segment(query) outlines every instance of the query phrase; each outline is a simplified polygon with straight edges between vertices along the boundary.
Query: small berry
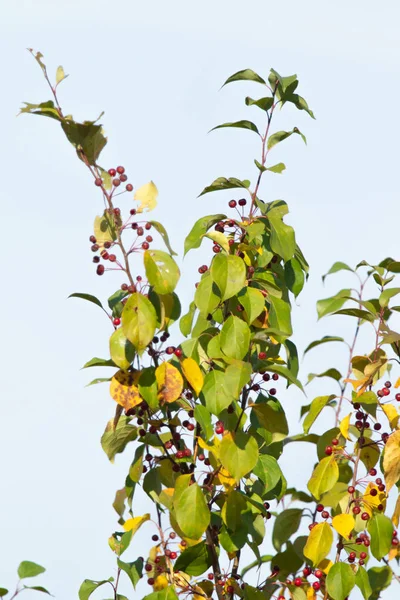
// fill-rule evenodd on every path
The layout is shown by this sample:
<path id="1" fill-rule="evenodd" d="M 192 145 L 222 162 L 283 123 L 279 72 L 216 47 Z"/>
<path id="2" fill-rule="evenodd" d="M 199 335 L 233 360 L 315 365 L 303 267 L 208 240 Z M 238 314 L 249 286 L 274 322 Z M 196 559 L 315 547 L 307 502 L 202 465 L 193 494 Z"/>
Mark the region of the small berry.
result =
<path id="1" fill-rule="evenodd" d="M 323 512 L 322 510 L 321 517 L 324 519 L 328 519 L 330 515 L 329 516 L 329 512 L 324 510 Z"/>
<path id="2" fill-rule="evenodd" d="M 174 551 L 173 550 L 170 554 L 170 558 L 173 560 L 175 560 L 177 557 L 177 553 Z"/>
<path id="3" fill-rule="evenodd" d="M 382 425 L 379 423 L 375 423 L 374 426 L 374 430 L 378 431 L 381 429 Z M 400 393 L 399 395 L 399 401 L 400 399 Z"/>
<path id="4" fill-rule="evenodd" d="M 392 384 L 391 383 L 390 381 L 386 381 L 385 384 L 384 384 L 386 388 L 390 388 Z"/>
<path id="5" fill-rule="evenodd" d="M 134 216 L 135 214 L 136 216 L 136 209 L 132 208 L 134 209 L 130 209 L 130 215 Z"/>
<path id="6" fill-rule="evenodd" d="M 129 192 L 133 191 L 133 185 L 131 184 L 127 184 L 126 186 L 126 190 Z"/>
<path id="7" fill-rule="evenodd" d="M 389 388 L 385 387 L 383 389 L 382 387 L 382 392 L 384 396 L 386 396 L 390 395 L 390 391 Z"/>
<path id="8" fill-rule="evenodd" d="M 145 565 L 145 569 L 148 573 L 149 572 L 152 570 L 152 565 L 148 563 Z"/>
<path id="9" fill-rule="evenodd" d="M 123 182 L 127 181 L 128 177 L 127 179 L 127 175 L 123 174 L 120 177 L 120 181 Z"/>
<path id="10" fill-rule="evenodd" d="M 335 446 L 339 444 L 339 440 L 337 438 L 333 438 L 331 443 Z"/>
<path id="11" fill-rule="evenodd" d="M 277 373 L 273 373 L 272 378 L 274 381 L 280 380 L 279 379 L 279 375 Z"/>
<path id="12" fill-rule="evenodd" d="M 214 245 L 213 247 L 213 251 L 214 253 L 218 253 L 222 250 L 221 249 L 218 245 Z"/>
<path id="13" fill-rule="evenodd" d="M 112 182 L 114 186 L 114 187 L 118 187 L 120 184 L 121 183 L 119 178 L 114 178 L 112 181 Z"/>
<path id="14" fill-rule="evenodd" d="M 321 587 L 321 586 L 320 582 L 317 581 L 313 583 L 312 586 L 315 591 L 319 591 Z"/>
<path id="15" fill-rule="evenodd" d="M 231 208 L 235 208 L 237 204 L 236 200 L 230 200 L 229 203 L 229 207 Z"/>
<path id="16" fill-rule="evenodd" d="M 266 359 L 267 355 L 266 352 L 262 352 L 264 351 L 260 352 L 259 351 L 258 357 L 261 361 L 262 360 Z"/>
<path id="17" fill-rule="evenodd" d="M 348 488 L 348 492 L 349 494 L 353 494 L 355 491 L 355 490 L 354 486 L 349 486 Z"/>
<path id="18" fill-rule="evenodd" d="M 369 471 L 369 475 L 372 476 L 376 476 L 377 474 L 377 470 L 375 468 L 371 468 Z"/>
<path id="19" fill-rule="evenodd" d="M 183 354 L 183 352 L 181 348 L 176 348 L 174 352 L 175 356 L 179 357 L 178 358 L 182 356 Z"/>
<path id="20" fill-rule="evenodd" d="M 113 323 L 115 326 L 119 326 L 121 322 L 121 319 L 119 318 L 115 318 L 113 319 Z"/>
<path id="21" fill-rule="evenodd" d="M 94 181 L 95 185 L 99 187 L 102 185 L 102 179 L 100 178 L 96 178 Z"/>
<path id="22" fill-rule="evenodd" d="M 367 553 L 365 552 L 361 552 L 360 555 L 360 559 L 364 560 L 367 556 Z"/>
<path id="23" fill-rule="evenodd" d="M 356 553 L 354 552 L 350 552 L 349 554 L 349 558 L 354 559 L 356 558 Z"/>
<path id="24" fill-rule="evenodd" d="M 175 348 L 176 347 L 170 346 L 166 348 L 166 351 L 165 349 L 166 354 L 171 355 L 175 352 Z"/>
<path id="25" fill-rule="evenodd" d="M 238 202 L 239 206 L 245 206 L 247 204 L 247 200 L 245 199 L 240 199 Z"/>
<path id="26" fill-rule="evenodd" d="M 324 509 L 324 505 L 322 504 L 318 504 L 316 507 L 316 511 L 318 512 L 322 512 Z"/>
<path id="27" fill-rule="evenodd" d="M 115 254 L 110 254 L 109 257 L 110 262 L 116 262 L 116 258 L 117 258 Z"/>
<path id="28" fill-rule="evenodd" d="M 93 235 L 91 235 L 89 239 L 90 242 L 94 244 L 97 241 L 95 236 Z"/>
<path id="29" fill-rule="evenodd" d="M 220 422 L 218 422 L 215 429 L 215 433 L 218 435 L 223 434 L 224 432 L 224 427 L 222 423 Z"/>
<path id="30" fill-rule="evenodd" d="M 314 573 L 315 576 L 319 579 L 321 579 L 323 576 L 323 572 L 321 571 L 322 570 L 316 569 Z"/>
<path id="31" fill-rule="evenodd" d="M 142 243 L 142 249 L 147 250 L 149 249 L 149 243 L 145 241 L 145 242 Z"/>
<path id="32" fill-rule="evenodd" d="M 228 585 L 226 589 L 227 593 L 232 594 L 234 593 L 234 587 L 232 585 Z"/>
<path id="33" fill-rule="evenodd" d="M 96 271 L 97 275 L 101 275 L 100 276 L 104 274 L 105 269 L 104 265 L 100 264 L 97 267 Z"/>
<path id="34" fill-rule="evenodd" d="M 294 580 L 294 584 L 295 586 L 299 587 L 301 586 L 303 582 L 301 578 L 300 577 L 296 577 Z"/>
<path id="35" fill-rule="evenodd" d="M 331 446 L 327 446 L 325 449 L 325 454 L 328 456 L 332 455 L 333 452 L 333 448 Z"/>
<path id="36" fill-rule="evenodd" d="M 193 423 L 189 423 L 189 425 L 187 427 L 188 431 L 194 431 L 195 426 L 194 425 Z"/>
<path id="37" fill-rule="evenodd" d="M 125 172 L 125 168 L 122 166 L 118 166 L 116 170 L 118 172 L 116 173 L 123 174 Z"/>
<path id="38" fill-rule="evenodd" d="M 396 546 L 399 545 L 399 539 L 395 537 L 393 538 L 392 539 L 392 545 Z"/>
<path id="39" fill-rule="evenodd" d="M 158 541 L 159 539 L 158 535 L 154 534 L 152 537 L 153 542 L 154 541 Z"/>
<path id="40" fill-rule="evenodd" d="M 114 168 L 110 168 L 108 171 L 108 174 L 112 177 L 114 177 L 116 174 L 116 170 Z"/>
<path id="41" fill-rule="evenodd" d="M 98 256 L 94 256 L 93 258 L 93 262 L 95 263 L 99 263 L 100 261 L 100 257 Z"/>
<path id="42" fill-rule="evenodd" d="M 275 388 L 271 388 L 269 391 L 269 394 L 272 396 L 276 395 L 277 391 Z"/>
<path id="43" fill-rule="evenodd" d="M 203 461 L 205 460 L 205 455 L 203 454 L 201 454 L 198 456 L 198 460 L 202 462 Z"/>
<path id="44" fill-rule="evenodd" d="M 99 246 L 97 244 L 93 244 L 91 247 L 91 251 L 93 252 L 97 252 L 99 250 Z"/>
<path id="45" fill-rule="evenodd" d="M 352 512 L 354 513 L 352 514 L 358 515 L 361 511 L 360 507 L 358 506 L 354 506 Z"/>
<path id="46" fill-rule="evenodd" d="M 270 376 L 269 373 L 264 373 L 262 377 L 264 381 L 268 382 L 270 380 Z"/>
<path id="47" fill-rule="evenodd" d="M 210 581 L 211 581 L 215 578 L 214 577 L 213 573 L 209 573 L 207 576 Z"/>
<path id="48" fill-rule="evenodd" d="M 395 396 L 396 401 L 400 401 L 400 393 L 397 393 Z"/>
<path id="49" fill-rule="evenodd" d="M 152 236 L 148 235 L 147 237 L 146 235 L 146 241 L 150 243 L 154 240 L 153 239 Z"/>
<path id="50" fill-rule="evenodd" d="M 361 518 L 362 520 L 367 521 L 370 517 L 368 513 L 367 512 L 363 512 L 365 513 L 362 513 Z"/>
<path id="51" fill-rule="evenodd" d="M 155 583 L 155 579 L 151 577 L 152 578 L 148 578 L 148 584 L 153 586 Z"/>
<path id="52" fill-rule="evenodd" d="M 143 227 L 138 227 L 137 230 L 137 234 L 138 236 L 142 236 L 144 234 L 144 230 Z"/>

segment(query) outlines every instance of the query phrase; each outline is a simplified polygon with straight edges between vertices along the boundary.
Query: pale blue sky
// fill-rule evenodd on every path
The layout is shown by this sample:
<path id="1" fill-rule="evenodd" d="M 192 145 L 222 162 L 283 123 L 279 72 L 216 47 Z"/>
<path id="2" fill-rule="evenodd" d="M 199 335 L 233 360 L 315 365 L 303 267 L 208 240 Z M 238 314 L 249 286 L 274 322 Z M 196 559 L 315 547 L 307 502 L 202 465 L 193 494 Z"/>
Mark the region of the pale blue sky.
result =
<path id="1" fill-rule="evenodd" d="M 218 91 L 223 81 L 232 73 L 247 66 L 266 76 L 271 66 L 286 76 L 296 71 L 300 80 L 299 90 L 316 114 L 316 121 L 289 107 L 275 123 L 278 129 L 296 125 L 308 136 L 308 146 L 292 138 L 275 149 L 273 162 L 285 161 L 288 170 L 281 176 L 271 174 L 262 192 L 266 200 L 285 198 L 291 210 L 289 222 L 295 226 L 299 242 L 311 265 L 311 276 L 307 289 L 299 298 L 295 322 L 298 348 L 327 333 L 351 333 L 352 322 L 329 320 L 316 323 L 315 300 L 336 291 L 339 279 L 328 282 L 323 290 L 320 277 L 336 259 L 353 264 L 364 258 L 375 263 L 389 254 L 399 259 L 399 159 L 398 155 L 400 78 L 399 4 L 394 0 L 280 1 L 172 1 L 16 0 L 2 4 L 0 52 L 2 66 L 1 129 L 3 248 L 1 310 L 1 437 L 0 586 L 12 586 L 19 560 L 35 560 L 48 568 L 42 580 L 59 600 L 73 599 L 83 578 L 107 578 L 115 573 L 115 560 L 106 541 L 117 525 L 111 505 L 115 490 L 122 486 L 129 462 L 129 454 L 110 465 L 98 442 L 114 407 L 105 387 L 83 388 L 90 379 L 103 373 L 78 370 L 91 356 L 106 356 L 109 327 L 98 309 L 77 300 L 65 300 L 72 291 L 86 291 L 104 298 L 121 283 L 117 274 L 99 279 L 94 273 L 88 241 L 94 216 L 102 209 L 99 195 L 54 121 L 26 116 L 14 119 L 22 101 L 39 102 L 50 98 L 40 71 L 25 47 L 41 50 L 52 74 L 60 63 L 71 76 L 60 88 L 61 105 L 79 119 L 93 119 L 104 109 L 103 123 L 110 140 L 101 161 L 106 167 L 123 163 L 136 187 L 153 178 L 161 192 L 155 217 L 165 224 L 178 251 L 195 217 L 225 210 L 228 196 L 215 194 L 195 199 L 203 187 L 219 176 L 254 177 L 253 158 L 260 156 L 256 136 L 240 131 L 206 132 L 218 123 L 241 118 L 258 118 L 257 110 L 244 107 L 243 97 L 257 93 L 256 85 L 234 84 Z M 311 354 L 302 366 L 302 377 L 334 365 L 344 370 L 339 347 Z M 205 261 L 195 252 L 184 261 L 186 273 L 180 286 L 184 306 L 192 293 L 198 265 Z M 298 448 L 284 453 L 282 462 L 293 483 L 305 486 Z M 294 390 L 280 397 L 289 410 L 294 428 L 303 398 Z M 140 551 L 129 550 L 125 559 L 134 560 L 153 532 L 148 528 L 139 539 Z M 332 391 L 327 381 L 315 384 L 308 397 Z M 302 447 L 305 467 L 313 458 L 313 449 Z M 384 598 L 396 598 L 398 593 L 394 587 Z M 137 505 L 136 514 L 146 511 L 145 505 Z M 343 276 L 341 288 L 350 282 Z"/>

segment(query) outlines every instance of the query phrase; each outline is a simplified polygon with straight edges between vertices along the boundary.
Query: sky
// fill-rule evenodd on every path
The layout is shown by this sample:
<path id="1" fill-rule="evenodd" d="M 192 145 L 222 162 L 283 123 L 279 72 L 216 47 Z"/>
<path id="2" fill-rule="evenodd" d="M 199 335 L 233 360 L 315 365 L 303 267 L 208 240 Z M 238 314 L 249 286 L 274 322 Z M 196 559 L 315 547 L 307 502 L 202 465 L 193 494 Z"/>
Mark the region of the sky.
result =
<path id="1" fill-rule="evenodd" d="M 25 48 L 31 47 L 42 52 L 51 74 L 60 63 L 70 76 L 59 89 L 62 108 L 80 120 L 96 118 L 100 112 L 109 141 L 101 160 L 106 168 L 123 163 L 135 188 L 153 179 L 161 192 L 154 217 L 166 226 L 175 250 L 182 252 L 184 238 L 196 217 L 226 211 L 230 194 L 197 195 L 218 176 L 255 177 L 253 161 L 260 153 L 256 136 L 244 131 L 226 130 L 207 133 L 217 123 L 247 118 L 258 119 L 257 109 L 245 108 L 244 96 L 257 94 L 257 84 L 237 83 L 219 90 L 228 75 L 249 67 L 266 77 L 271 66 L 284 75 L 298 73 L 300 91 L 316 114 L 315 121 L 293 107 L 281 112 L 275 125 L 280 129 L 296 126 L 308 137 L 305 147 L 297 135 L 275 148 L 273 162 L 284 161 L 288 169 L 281 175 L 270 174 L 260 194 L 267 201 L 282 197 L 290 206 L 288 222 L 295 227 L 297 238 L 311 266 L 311 278 L 295 305 L 295 341 L 302 352 L 309 342 L 330 333 L 352 337 L 353 320 L 332 318 L 317 322 L 315 301 L 353 284 L 349 274 L 331 276 L 323 287 L 321 277 L 337 259 L 354 266 L 363 259 L 375 264 L 388 255 L 399 259 L 399 217 L 398 114 L 400 50 L 398 2 L 295 0 L 241 2 L 234 0 L 192 2 L 75 0 L 18 0 L 3 4 L 0 28 L 1 95 L 2 233 L 1 355 L 0 402 L 0 470 L 2 484 L 0 506 L 0 585 L 12 589 L 20 560 L 33 560 L 48 568 L 40 580 L 60 600 L 75 598 L 83 578 L 100 579 L 115 575 L 115 561 L 106 541 L 118 524 L 111 505 L 116 489 L 121 488 L 129 465 L 129 453 L 110 465 L 98 442 L 115 409 L 105 386 L 84 387 L 93 378 L 107 375 L 99 370 L 79 370 L 92 356 L 107 356 L 109 325 L 95 306 L 67 297 L 72 292 L 89 292 L 105 300 L 122 282 L 118 274 L 96 277 L 88 241 L 95 215 L 101 211 L 101 198 L 55 122 L 30 116 L 15 117 L 23 101 L 35 103 L 50 99 L 39 68 Z M 319 395 L 333 392 L 328 379 L 308 386 L 306 400 L 299 391 L 282 389 L 280 398 L 289 410 L 293 431 L 300 431 L 299 407 Z M 301 364 L 301 379 L 332 366 L 345 370 L 347 355 L 339 346 L 332 346 L 309 355 Z M 286 449 L 281 461 L 291 483 L 305 487 L 306 474 L 314 457 L 313 448 Z M 200 251 L 180 262 L 183 274 L 179 289 L 184 307 L 189 304 L 199 265 L 205 261 Z M 147 547 L 151 528 L 138 535 L 139 548 Z M 362 334 L 358 351 L 367 353 L 371 339 Z M 383 597 L 388 600 L 398 597 L 394 586 Z M 146 511 L 145 501 L 134 507 L 137 515 Z M 129 199 L 122 199 L 121 210 L 130 209 Z"/>

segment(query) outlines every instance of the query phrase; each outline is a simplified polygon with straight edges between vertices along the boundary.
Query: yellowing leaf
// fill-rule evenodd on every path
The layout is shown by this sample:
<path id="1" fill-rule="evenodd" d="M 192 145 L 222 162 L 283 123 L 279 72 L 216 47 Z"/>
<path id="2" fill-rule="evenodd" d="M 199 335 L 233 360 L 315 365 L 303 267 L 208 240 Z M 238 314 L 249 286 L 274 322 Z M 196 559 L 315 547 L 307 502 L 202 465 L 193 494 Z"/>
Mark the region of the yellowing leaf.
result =
<path id="1" fill-rule="evenodd" d="M 399 415 L 395 407 L 391 404 L 383 404 L 381 406 L 389 422 L 391 429 L 396 429 L 399 419 Z"/>
<path id="2" fill-rule="evenodd" d="M 316 593 L 314 589 L 311 586 L 307 588 L 306 593 L 307 597 L 307 600 L 316 600 Z"/>
<path id="3" fill-rule="evenodd" d="M 236 481 L 224 467 L 221 467 L 216 478 L 216 480 L 220 482 L 224 487 L 226 491 L 230 491 L 236 487 Z"/>
<path id="4" fill-rule="evenodd" d="M 309 559 L 316 567 L 329 553 L 333 542 L 333 534 L 330 525 L 325 522 L 324 523 L 320 523 L 313 527 L 309 535 L 303 551 L 305 557 Z"/>
<path id="5" fill-rule="evenodd" d="M 358 380 L 348 379 L 344 379 L 343 381 L 352 385 L 354 391 L 357 391 L 357 396 L 359 396 L 366 391 L 371 381 L 371 377 L 367 376 L 369 377 L 364 377 Z"/>
<path id="6" fill-rule="evenodd" d="M 182 361 L 181 365 L 184 375 L 190 385 L 193 389 L 197 395 L 199 395 L 204 383 L 204 378 L 199 366 L 196 361 L 192 358 L 186 358 Z"/>
<path id="7" fill-rule="evenodd" d="M 388 555 L 388 560 L 389 562 L 398 556 L 398 552 L 399 552 L 397 547 L 393 547 L 395 548 L 391 548 Z"/>
<path id="8" fill-rule="evenodd" d="M 352 515 L 343 513 L 338 515 L 333 518 L 332 523 L 333 528 L 343 537 L 348 540 L 350 539 L 350 535 L 353 530 L 355 525 L 355 521 Z"/>
<path id="9" fill-rule="evenodd" d="M 150 211 L 154 209 L 157 204 L 158 190 L 156 186 L 152 180 L 150 182 L 142 186 L 135 191 L 134 199 L 140 203 L 137 209 L 137 213 L 141 213 L 145 210 Z"/>
<path id="10" fill-rule="evenodd" d="M 333 562 L 329 559 L 325 558 L 327 559 L 324 559 L 317 565 L 318 569 L 322 570 L 326 575 L 327 573 L 328 575 L 329 571 L 333 565 Z"/>
<path id="11" fill-rule="evenodd" d="M 183 389 L 183 379 L 178 369 L 169 362 L 164 362 L 156 369 L 155 374 L 158 386 L 159 398 L 168 403 L 174 402 L 181 396 Z"/>
<path id="12" fill-rule="evenodd" d="M 126 372 L 120 370 L 112 378 L 110 386 L 110 394 L 113 399 L 126 410 L 134 407 L 141 403 L 143 399 L 141 397 L 138 389 L 135 384 L 137 381 L 137 377 L 136 373 Z"/>
<path id="13" fill-rule="evenodd" d="M 230 250 L 228 239 L 222 232 L 216 231 L 211 231 L 206 234 L 202 237 L 206 237 L 210 239 L 216 243 L 220 246 L 229 254 Z"/>
<path id="14" fill-rule="evenodd" d="M 396 529 L 399 525 L 400 515 L 400 494 L 397 499 L 394 511 L 392 518 L 392 521 Z"/>
<path id="15" fill-rule="evenodd" d="M 339 476 L 339 470 L 335 456 L 330 456 L 322 459 L 315 468 L 307 485 L 309 490 L 318 501 L 322 494 L 329 490 L 337 483 Z"/>
<path id="16" fill-rule="evenodd" d="M 351 412 L 350 414 L 343 418 L 339 425 L 339 428 L 342 435 L 348 440 L 350 439 L 349 434 L 349 429 L 351 416 Z"/>
<path id="17" fill-rule="evenodd" d="M 147 513 L 142 516 L 129 519 L 124 523 L 124 530 L 128 532 L 128 531 L 132 531 L 132 537 L 136 533 L 143 523 L 149 520 L 150 519 L 150 515 L 151 514 Z"/>
<path id="18" fill-rule="evenodd" d="M 396 382 L 394 386 L 396 388 L 400 387 L 400 377 L 399 377 Z"/>
<path id="19" fill-rule="evenodd" d="M 167 577 L 164 575 L 159 575 L 155 580 L 153 585 L 153 589 L 156 591 L 160 591 L 168 587 L 169 583 Z"/>
<path id="20" fill-rule="evenodd" d="M 374 510 L 376 510 L 379 505 L 383 505 L 383 512 L 385 511 L 386 507 L 387 493 L 379 491 L 378 486 L 371 482 L 369 482 L 363 495 L 363 510 L 371 516 Z M 375 489 L 376 495 L 372 495 L 371 491 Z"/>
<path id="21" fill-rule="evenodd" d="M 383 462 L 383 468 L 385 476 L 386 490 L 389 494 L 390 489 L 396 484 L 400 477 L 400 430 L 395 430 L 389 437 L 385 447 Z"/>

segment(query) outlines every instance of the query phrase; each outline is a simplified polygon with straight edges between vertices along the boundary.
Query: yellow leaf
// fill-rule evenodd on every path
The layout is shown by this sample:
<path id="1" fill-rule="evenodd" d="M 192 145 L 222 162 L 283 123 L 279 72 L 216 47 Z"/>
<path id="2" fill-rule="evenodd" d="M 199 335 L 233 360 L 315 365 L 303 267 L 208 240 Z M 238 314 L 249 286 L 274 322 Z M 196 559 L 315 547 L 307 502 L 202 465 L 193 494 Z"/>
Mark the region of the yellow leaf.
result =
<path id="1" fill-rule="evenodd" d="M 306 592 L 307 598 L 307 600 L 315 600 L 316 598 L 316 593 L 312 586 L 308 587 Z"/>
<path id="2" fill-rule="evenodd" d="M 338 515 L 333 518 L 332 523 L 333 528 L 343 537 L 347 540 L 350 540 L 350 535 L 355 525 L 355 521 L 352 515 L 343 513 Z"/>
<path id="3" fill-rule="evenodd" d="M 230 491 L 236 487 L 236 481 L 224 467 L 221 467 L 216 478 L 224 487 L 226 491 Z"/>
<path id="4" fill-rule="evenodd" d="M 142 186 L 135 191 L 134 199 L 140 203 L 137 209 L 137 213 L 141 213 L 145 210 L 150 211 L 154 209 L 157 204 L 158 190 L 156 186 L 152 180 L 150 182 Z"/>
<path id="5" fill-rule="evenodd" d="M 396 382 L 394 386 L 396 388 L 400 387 L 400 377 L 399 377 Z"/>
<path id="6" fill-rule="evenodd" d="M 56 75 L 56 83 L 58 84 L 66 77 L 65 74 L 64 70 L 62 66 L 60 66 L 57 68 Z"/>
<path id="7" fill-rule="evenodd" d="M 106 242 L 110 242 L 116 240 L 116 224 L 119 224 L 115 216 L 110 214 L 105 211 L 103 215 L 95 217 L 94 226 L 94 234 L 96 238 L 96 243 L 101 246 Z"/>
<path id="8" fill-rule="evenodd" d="M 359 396 L 366 391 L 370 383 L 370 377 L 362 377 L 364 378 L 358 380 L 346 379 L 343 380 L 344 382 L 349 383 L 353 386 L 353 390 L 357 392 L 357 396 Z"/>
<path id="9" fill-rule="evenodd" d="M 328 560 L 327 558 L 323 560 L 317 565 L 318 569 L 322 570 L 326 575 L 327 573 L 328 575 L 329 571 L 333 565 L 333 563 L 329 558 Z"/>
<path id="10" fill-rule="evenodd" d="M 254 326 L 258 328 L 267 328 L 269 327 L 268 320 L 269 313 L 265 308 L 263 311 L 257 318 L 253 323 Z"/>
<path id="11" fill-rule="evenodd" d="M 383 461 L 383 468 L 385 476 L 386 490 L 389 494 L 390 489 L 396 484 L 400 477 L 400 430 L 395 430 L 389 437 L 385 446 L 385 449 Z"/>
<path id="12" fill-rule="evenodd" d="M 320 523 L 313 527 L 309 535 L 303 551 L 305 557 L 309 559 L 316 567 L 329 553 L 333 542 L 333 534 L 330 525 L 325 522 L 324 523 Z"/>
<path id="13" fill-rule="evenodd" d="M 204 383 L 204 378 L 199 366 L 193 358 L 187 358 L 182 361 L 181 366 L 185 377 L 190 385 L 193 389 L 197 395 L 199 395 Z"/>
<path id="14" fill-rule="evenodd" d="M 135 373 L 122 371 L 120 370 L 112 378 L 110 386 L 110 394 L 113 399 L 126 410 L 134 407 L 141 403 L 143 400 L 135 383 L 137 380 L 137 374 Z"/>
<path id="15" fill-rule="evenodd" d="M 351 412 L 350 414 L 343 418 L 339 425 L 340 431 L 343 436 L 344 437 L 348 440 L 350 439 L 349 432 L 350 421 L 351 417 Z"/>
<path id="16" fill-rule="evenodd" d="M 399 526 L 400 514 L 400 494 L 397 499 L 394 511 L 392 518 L 392 521 L 394 525 L 396 528 Z"/>
<path id="17" fill-rule="evenodd" d="M 398 553 L 398 548 L 396 547 L 392 548 L 391 548 L 389 552 L 388 559 L 389 563 L 392 560 L 397 557 Z"/>
<path id="18" fill-rule="evenodd" d="M 393 405 L 389 404 L 383 404 L 381 406 L 389 422 L 391 429 L 396 429 L 399 419 L 399 415 L 396 409 Z"/>
<path id="19" fill-rule="evenodd" d="M 211 231 L 202 237 L 206 237 L 210 239 L 216 243 L 220 246 L 229 254 L 230 252 L 230 248 L 229 244 L 228 239 L 222 232 L 216 231 Z"/>
<path id="20" fill-rule="evenodd" d="M 142 516 L 129 519 L 124 523 L 124 530 L 127 531 L 132 531 L 132 536 L 136 533 L 143 523 L 149 520 L 150 519 L 150 515 L 151 514 L 147 513 L 146 514 Z"/>
<path id="21" fill-rule="evenodd" d="M 174 402 L 181 396 L 183 389 L 183 379 L 178 369 L 169 362 L 164 362 L 157 368 L 155 372 L 158 388 L 158 397 L 168 403 Z"/>
<path id="22" fill-rule="evenodd" d="M 383 512 L 385 511 L 386 507 L 387 493 L 379 491 L 378 486 L 371 482 L 369 482 L 363 495 L 363 508 L 371 517 L 374 510 L 376 510 L 379 505 L 383 506 Z M 376 495 L 372 495 L 371 491 L 375 489 Z"/>
<path id="23" fill-rule="evenodd" d="M 156 591 L 160 591 L 166 588 L 169 584 L 168 580 L 165 575 L 159 575 L 155 580 L 153 585 L 153 589 Z"/>

